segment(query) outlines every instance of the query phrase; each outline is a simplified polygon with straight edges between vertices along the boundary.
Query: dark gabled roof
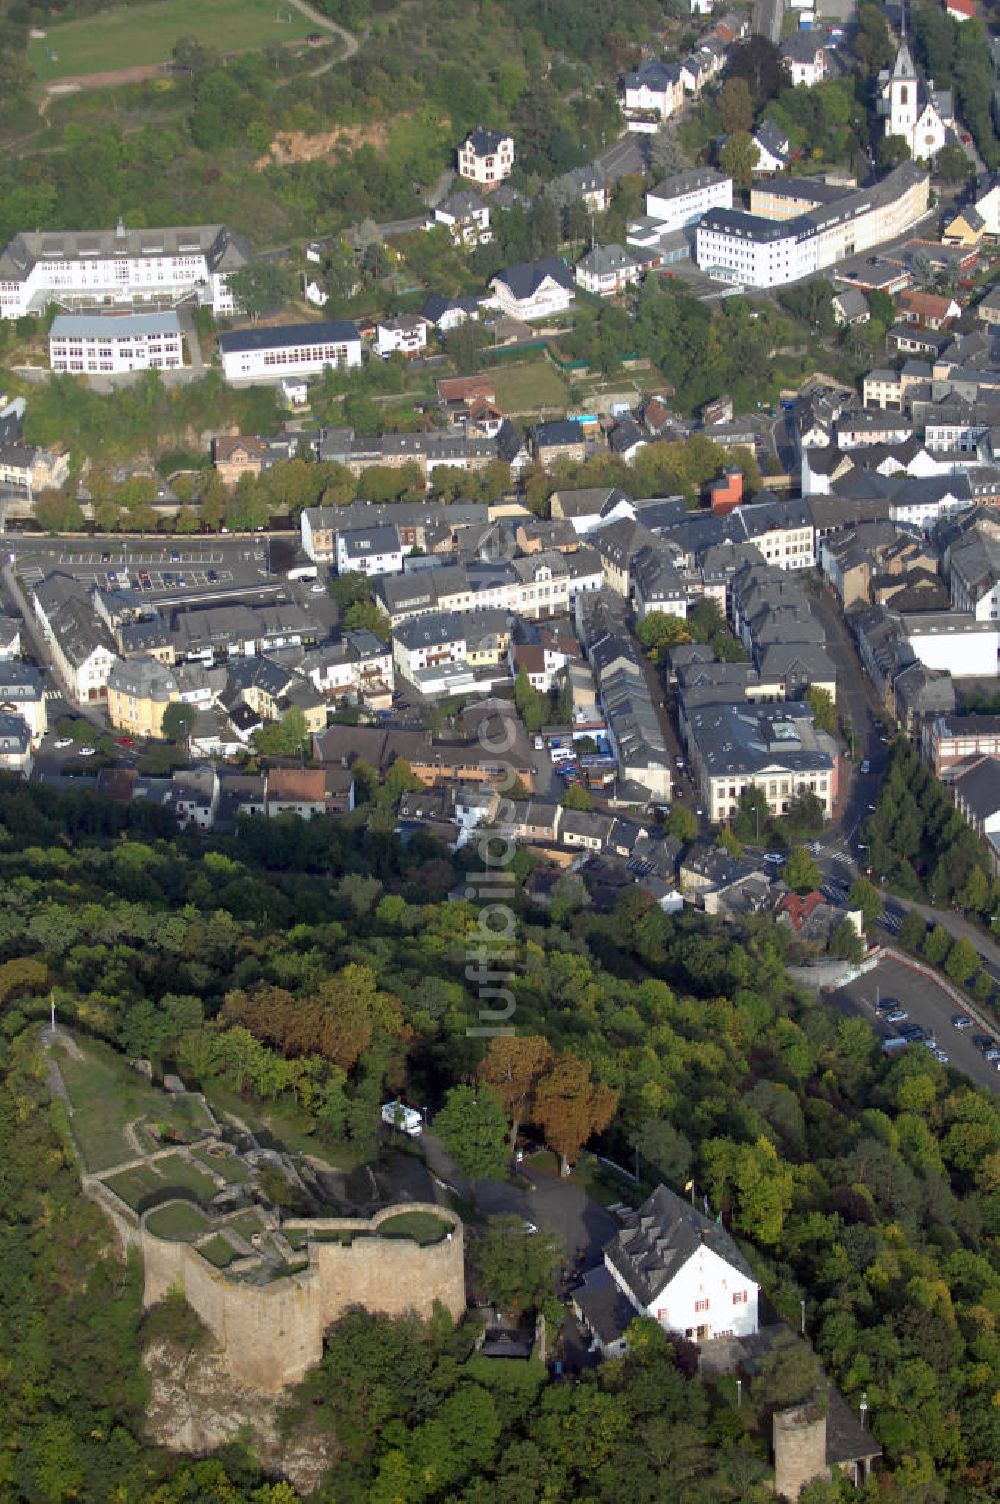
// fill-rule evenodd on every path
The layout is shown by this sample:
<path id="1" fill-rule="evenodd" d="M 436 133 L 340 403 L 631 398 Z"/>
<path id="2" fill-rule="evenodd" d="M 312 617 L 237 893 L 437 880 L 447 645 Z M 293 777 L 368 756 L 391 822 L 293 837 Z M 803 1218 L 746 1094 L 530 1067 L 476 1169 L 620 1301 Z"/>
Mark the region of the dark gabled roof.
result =
<path id="1" fill-rule="evenodd" d="M 533 441 L 537 447 L 571 445 L 583 442 L 584 434 L 582 425 L 575 419 L 561 419 L 537 425 L 531 431 Z"/>
<path id="2" fill-rule="evenodd" d="M 357 342 L 360 338 L 356 325 L 352 321 L 338 320 L 312 323 L 272 326 L 259 326 L 249 329 L 219 333 L 218 338 L 219 349 L 224 353 L 230 353 L 292 347 L 298 345 L 313 345 L 333 343 Z"/>
<path id="3" fill-rule="evenodd" d="M 549 277 L 568 290 L 573 290 L 574 285 L 572 275 L 564 260 L 557 257 L 549 257 L 541 260 L 516 264 L 501 271 L 493 278 L 494 282 L 502 282 L 518 301 L 529 300 Z"/>
<path id="4" fill-rule="evenodd" d="M 477 156 L 481 156 L 495 154 L 505 140 L 511 139 L 510 134 L 506 131 L 489 128 L 479 124 L 469 134 L 463 144 L 472 147 Z"/>
<path id="5" fill-rule="evenodd" d="M 605 1249 L 605 1259 L 621 1277 L 627 1287 L 644 1307 L 651 1305 L 701 1247 L 705 1246 L 749 1279 L 754 1280 L 753 1271 L 731 1236 L 723 1228 L 661 1184 L 640 1208 L 635 1226 L 622 1229 Z"/>

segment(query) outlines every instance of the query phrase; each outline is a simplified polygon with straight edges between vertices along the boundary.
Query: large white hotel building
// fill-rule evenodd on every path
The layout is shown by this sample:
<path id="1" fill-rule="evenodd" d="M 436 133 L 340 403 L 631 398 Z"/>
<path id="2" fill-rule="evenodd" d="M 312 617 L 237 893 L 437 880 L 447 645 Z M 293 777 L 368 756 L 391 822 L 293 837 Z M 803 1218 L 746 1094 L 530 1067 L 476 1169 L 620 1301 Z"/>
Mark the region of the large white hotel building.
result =
<path id="1" fill-rule="evenodd" d="M 795 192 L 785 194 L 781 179 L 752 190 L 750 212 L 726 208 L 710 208 L 696 226 L 696 258 L 698 266 L 716 279 L 752 287 L 768 288 L 808 277 L 838 261 L 903 234 L 928 212 L 929 173 L 908 160 L 898 166 L 879 182 L 862 189 L 848 188 L 831 192 L 830 185 L 818 179 L 811 198 L 808 179 L 794 180 Z"/>

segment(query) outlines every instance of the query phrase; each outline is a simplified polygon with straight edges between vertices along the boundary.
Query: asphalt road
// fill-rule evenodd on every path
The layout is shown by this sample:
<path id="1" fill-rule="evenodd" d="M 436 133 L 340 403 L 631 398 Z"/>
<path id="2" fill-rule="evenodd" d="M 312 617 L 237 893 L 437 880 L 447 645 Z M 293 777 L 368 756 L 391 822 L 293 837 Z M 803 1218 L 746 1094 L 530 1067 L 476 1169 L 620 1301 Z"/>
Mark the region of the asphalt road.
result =
<path id="1" fill-rule="evenodd" d="M 950 1065 L 978 1084 L 1000 1095 L 1000 1073 L 993 1069 L 971 1042 L 972 1035 L 982 1033 L 978 1026 L 961 1033 L 951 1025 L 951 1017 L 961 1011 L 936 982 L 893 960 L 882 960 L 877 967 L 831 995 L 830 999 L 844 1014 L 865 1017 L 882 1039 L 890 1037 L 897 1032 L 894 1026 L 885 1022 L 875 1013 L 875 1005 L 880 999 L 896 998 L 909 1015 L 909 1021 L 918 1024 L 928 1032 L 948 1054 Z M 924 1045 L 917 1043 L 909 1048 L 922 1050 Z"/>
<path id="2" fill-rule="evenodd" d="M 755 0 L 753 19 L 753 33 L 765 37 L 777 46 L 780 40 L 786 0 Z"/>

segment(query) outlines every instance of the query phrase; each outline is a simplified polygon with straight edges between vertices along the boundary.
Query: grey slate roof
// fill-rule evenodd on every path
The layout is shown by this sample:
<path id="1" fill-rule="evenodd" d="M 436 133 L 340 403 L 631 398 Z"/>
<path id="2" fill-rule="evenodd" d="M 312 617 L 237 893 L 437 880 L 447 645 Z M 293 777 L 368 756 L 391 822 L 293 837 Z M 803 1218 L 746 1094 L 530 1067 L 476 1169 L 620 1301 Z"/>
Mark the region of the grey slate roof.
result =
<path id="1" fill-rule="evenodd" d="M 573 280 L 565 261 L 557 257 L 549 257 L 541 260 L 516 264 L 497 273 L 493 280 L 501 282 L 508 288 L 515 299 L 522 301 L 532 297 L 547 278 L 551 278 L 565 288 L 572 290 Z"/>
<path id="2" fill-rule="evenodd" d="M 49 332 L 50 340 L 82 338 L 109 339 L 181 334 L 177 312 L 172 311 L 127 315 L 56 315 Z"/>
<path id="3" fill-rule="evenodd" d="M 360 338 L 356 325 L 352 321 L 338 320 L 274 326 L 258 326 L 254 328 L 220 333 L 218 337 L 218 345 L 223 354 L 230 353 L 335 343 L 357 342 Z"/>
<path id="4" fill-rule="evenodd" d="M 701 1247 L 705 1246 L 749 1279 L 754 1280 L 753 1271 L 731 1236 L 725 1230 L 661 1184 L 640 1208 L 636 1226 L 622 1229 L 605 1249 L 605 1259 L 618 1273 L 641 1305 L 650 1306 Z"/>

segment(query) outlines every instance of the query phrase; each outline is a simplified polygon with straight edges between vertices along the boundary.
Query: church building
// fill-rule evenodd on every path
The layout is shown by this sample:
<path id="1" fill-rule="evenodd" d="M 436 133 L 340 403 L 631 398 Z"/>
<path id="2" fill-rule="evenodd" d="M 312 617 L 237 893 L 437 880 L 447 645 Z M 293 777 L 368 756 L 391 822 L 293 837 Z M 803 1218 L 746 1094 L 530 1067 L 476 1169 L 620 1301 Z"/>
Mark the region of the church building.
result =
<path id="1" fill-rule="evenodd" d="M 930 161 L 948 141 L 954 122 L 951 90 L 934 90 L 933 80 L 925 83 L 918 73 L 905 34 L 901 40 L 893 67 L 880 73 L 878 109 L 885 121 L 884 130 L 886 136 L 900 136 L 905 140 L 913 160 Z"/>

